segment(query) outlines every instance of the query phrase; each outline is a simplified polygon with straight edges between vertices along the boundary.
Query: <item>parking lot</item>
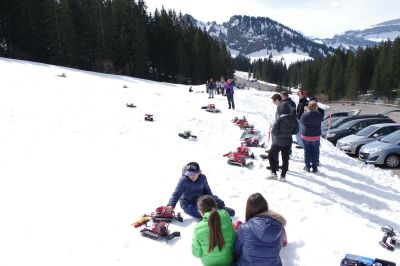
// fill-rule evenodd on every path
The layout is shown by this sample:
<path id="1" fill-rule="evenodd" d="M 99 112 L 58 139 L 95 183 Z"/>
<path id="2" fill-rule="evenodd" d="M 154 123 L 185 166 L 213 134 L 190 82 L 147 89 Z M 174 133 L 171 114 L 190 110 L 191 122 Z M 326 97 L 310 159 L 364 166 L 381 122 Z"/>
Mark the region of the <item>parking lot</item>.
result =
<path id="1" fill-rule="evenodd" d="M 327 114 L 336 112 L 344 112 L 353 110 L 357 109 L 362 110 L 360 114 L 372 114 L 381 112 L 386 110 L 399 109 L 400 111 L 400 108 L 398 107 L 380 105 L 366 104 L 355 104 L 355 105 L 336 103 L 323 103 L 330 107 L 325 113 Z M 395 121 L 400 124 L 400 112 L 396 112 L 389 115 L 389 117 L 393 119 Z M 398 176 L 400 176 L 400 169 L 397 169 L 392 171 Z"/>

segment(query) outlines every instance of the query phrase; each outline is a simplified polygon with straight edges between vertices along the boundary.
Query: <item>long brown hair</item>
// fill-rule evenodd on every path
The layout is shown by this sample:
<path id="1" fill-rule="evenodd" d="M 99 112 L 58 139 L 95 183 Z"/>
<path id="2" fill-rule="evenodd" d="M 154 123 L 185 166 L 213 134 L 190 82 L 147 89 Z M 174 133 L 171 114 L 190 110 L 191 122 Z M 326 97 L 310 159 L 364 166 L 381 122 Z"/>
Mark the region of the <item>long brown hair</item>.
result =
<path id="1" fill-rule="evenodd" d="M 216 209 L 217 205 L 213 197 L 209 195 L 204 195 L 199 197 L 197 204 L 199 211 L 203 214 L 210 211 L 210 215 L 208 219 L 209 235 L 209 246 L 208 253 L 212 252 L 217 245 L 220 251 L 221 251 L 224 245 L 224 239 L 222 233 L 221 221 L 220 216 Z"/>
<path id="2" fill-rule="evenodd" d="M 246 222 L 258 214 L 268 211 L 268 204 L 265 198 L 259 193 L 255 193 L 250 195 L 247 201 L 246 208 L 245 220 Z"/>

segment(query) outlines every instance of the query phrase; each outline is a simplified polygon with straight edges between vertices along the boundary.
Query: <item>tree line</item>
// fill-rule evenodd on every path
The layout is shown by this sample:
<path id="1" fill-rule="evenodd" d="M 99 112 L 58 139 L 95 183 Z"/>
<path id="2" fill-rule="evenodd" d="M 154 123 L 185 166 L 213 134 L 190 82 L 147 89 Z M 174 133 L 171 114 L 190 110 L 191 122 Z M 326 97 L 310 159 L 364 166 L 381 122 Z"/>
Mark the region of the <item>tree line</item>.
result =
<path id="1" fill-rule="evenodd" d="M 153 14 L 147 12 L 147 7 L 144 0 L 4 0 L 0 2 L 0 56 L 71 67 L 86 70 L 145 78 L 161 81 L 184 83 L 201 84 L 211 77 L 218 78 L 222 76 L 230 78 L 233 74 L 233 63 L 224 43 L 215 40 L 201 30 L 185 22 L 182 15 L 172 10 L 155 10 Z"/>
<path id="2" fill-rule="evenodd" d="M 273 61 L 272 58 L 261 59 L 252 63 L 251 67 L 254 74 L 254 78 L 278 84 L 282 86 L 294 87 L 299 85 L 307 90 L 309 95 L 321 96 L 327 100 L 337 100 L 342 99 L 355 100 L 361 95 L 370 94 L 376 97 L 386 98 L 390 100 L 400 97 L 400 38 L 396 38 L 393 42 L 389 41 L 385 42 L 378 46 L 364 48 L 360 48 L 355 52 L 347 50 L 338 49 L 332 54 L 324 58 L 298 62 L 286 67 L 282 61 L 278 62 Z M 242 57 L 241 59 L 241 65 L 245 65 Z"/>

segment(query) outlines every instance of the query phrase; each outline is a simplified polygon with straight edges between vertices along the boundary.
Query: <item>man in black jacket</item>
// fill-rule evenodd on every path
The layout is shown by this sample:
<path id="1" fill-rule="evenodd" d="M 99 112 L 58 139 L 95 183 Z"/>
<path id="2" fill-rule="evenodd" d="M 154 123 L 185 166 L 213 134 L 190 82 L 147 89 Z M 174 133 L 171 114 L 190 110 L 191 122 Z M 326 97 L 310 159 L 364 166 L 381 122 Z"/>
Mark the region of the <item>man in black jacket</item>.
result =
<path id="1" fill-rule="evenodd" d="M 268 156 L 271 169 L 271 172 L 269 176 L 270 179 L 277 179 L 277 175 L 276 172 L 279 166 L 276 161 L 277 156 L 281 151 L 282 161 L 282 170 L 280 180 L 284 181 L 288 170 L 289 162 L 289 149 L 292 143 L 292 134 L 296 133 L 298 129 L 298 123 L 295 117 L 292 112 L 292 109 L 288 103 L 282 101 L 282 97 L 278 94 L 274 94 L 271 98 L 273 102 L 277 107 L 276 119 L 271 131 L 272 139 L 272 145 Z"/>
<path id="2" fill-rule="evenodd" d="M 287 90 L 285 90 L 281 92 L 282 102 L 285 102 L 289 104 L 289 105 L 292 109 L 292 112 L 295 116 L 296 114 L 296 104 L 289 96 L 289 94 Z"/>
<path id="3" fill-rule="evenodd" d="M 306 96 L 306 90 L 303 89 L 298 92 L 299 102 L 297 106 L 296 116 L 299 121 L 301 117 L 304 112 L 305 107 L 308 105 L 308 100 Z M 296 137 L 298 145 L 296 148 L 300 148 L 302 149 L 305 147 L 301 138 L 301 134 L 303 129 L 303 126 L 300 121 L 299 124 L 299 131 Z"/>

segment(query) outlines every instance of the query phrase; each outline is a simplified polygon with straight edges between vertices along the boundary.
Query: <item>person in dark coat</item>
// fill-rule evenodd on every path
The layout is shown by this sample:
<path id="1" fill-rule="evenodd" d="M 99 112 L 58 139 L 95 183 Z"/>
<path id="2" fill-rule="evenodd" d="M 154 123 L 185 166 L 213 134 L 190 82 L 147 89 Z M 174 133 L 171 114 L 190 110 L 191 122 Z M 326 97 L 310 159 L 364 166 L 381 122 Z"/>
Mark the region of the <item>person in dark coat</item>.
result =
<path id="1" fill-rule="evenodd" d="M 282 102 L 282 97 L 278 94 L 274 94 L 271 98 L 273 102 L 277 107 L 276 119 L 271 131 L 272 139 L 272 144 L 269 153 L 268 157 L 270 165 L 271 172 L 268 178 L 277 179 L 276 171 L 278 170 L 279 165 L 276 159 L 278 156 L 279 152 L 281 152 L 282 160 L 282 170 L 280 178 L 284 182 L 289 165 L 289 150 L 292 143 L 292 135 L 297 133 L 298 127 L 298 123 L 296 117 L 292 114 L 292 109 L 287 102 Z"/>
<path id="2" fill-rule="evenodd" d="M 284 227 L 286 223 L 285 217 L 268 209 L 268 204 L 264 197 L 259 193 L 256 193 L 249 196 L 246 206 L 246 217 L 245 223 L 240 224 L 238 228 L 234 246 L 234 251 L 237 266 L 281 266 L 282 262 L 279 254 L 282 246 L 287 242 Z"/>
<path id="3" fill-rule="evenodd" d="M 196 162 L 190 162 L 184 167 L 182 175 L 175 189 L 171 196 L 167 206 L 174 209 L 178 201 L 180 202 L 180 205 L 184 212 L 195 218 L 200 218 L 202 217 L 198 210 L 197 205 L 197 200 L 200 196 L 204 195 L 208 195 L 213 196 L 216 202 L 219 209 L 223 209 L 227 211 L 233 217 L 235 213 L 233 209 L 226 207 L 224 202 L 215 195 L 213 195 L 208 183 L 206 176 L 202 172 L 198 163 Z"/>
<path id="4" fill-rule="evenodd" d="M 323 109 L 318 106 L 318 110 L 322 115 L 323 118 L 325 116 L 325 112 L 324 109 Z M 318 103 L 318 99 L 315 97 L 314 97 L 310 99 L 310 101 L 314 101 Z"/>
<path id="5" fill-rule="evenodd" d="M 227 97 L 229 109 L 231 109 L 235 110 L 234 97 L 234 87 L 233 83 L 231 79 L 228 79 L 225 85 L 225 92 Z"/>
<path id="6" fill-rule="evenodd" d="M 301 135 L 304 145 L 304 155 L 305 165 L 304 170 L 310 172 L 311 168 L 314 173 L 318 172 L 319 160 L 320 146 L 321 124 L 323 119 L 323 115 L 318 111 L 318 105 L 316 101 L 311 101 L 308 103 L 308 107 L 306 107 L 306 112 L 302 116 L 300 120 L 304 126 Z"/>
<path id="7" fill-rule="evenodd" d="M 281 92 L 282 102 L 285 102 L 289 104 L 289 105 L 292 109 L 292 112 L 295 116 L 296 114 L 296 104 L 289 96 L 289 94 L 287 90 L 285 90 Z"/>
<path id="8" fill-rule="evenodd" d="M 282 102 L 285 102 L 289 104 L 292 109 L 292 114 L 296 116 L 296 104 L 289 96 L 289 92 L 286 90 L 285 90 L 281 92 Z M 290 156 L 292 153 L 292 145 L 290 145 L 289 154 Z"/>
<path id="9" fill-rule="evenodd" d="M 304 144 L 303 144 L 300 132 L 302 131 L 303 126 L 300 121 L 301 116 L 304 112 L 305 107 L 308 105 L 308 100 L 306 96 L 306 90 L 303 89 L 298 92 L 299 102 L 297 106 L 296 114 L 297 118 L 299 121 L 299 132 L 296 137 L 298 146 L 295 147 L 298 148 L 304 148 Z"/>

